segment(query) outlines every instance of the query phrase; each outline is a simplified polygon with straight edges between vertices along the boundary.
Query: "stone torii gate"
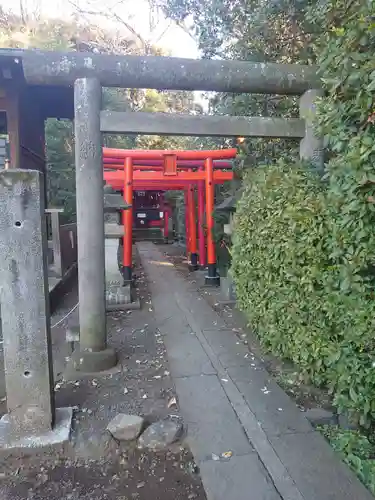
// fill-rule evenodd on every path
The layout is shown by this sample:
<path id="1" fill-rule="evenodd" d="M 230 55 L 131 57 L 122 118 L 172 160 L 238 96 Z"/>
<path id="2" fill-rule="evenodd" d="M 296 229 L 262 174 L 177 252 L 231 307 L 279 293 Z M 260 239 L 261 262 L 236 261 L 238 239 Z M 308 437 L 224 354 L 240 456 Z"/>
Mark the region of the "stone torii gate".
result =
<path id="1" fill-rule="evenodd" d="M 107 345 L 106 327 L 103 180 L 102 133 L 109 133 L 241 137 L 277 137 L 301 140 L 300 157 L 312 161 L 318 168 L 323 164 L 321 139 L 314 136 L 311 120 L 314 113 L 314 102 L 320 87 L 315 68 L 301 65 L 286 65 L 231 61 L 194 60 L 163 57 L 126 56 L 72 52 L 68 53 L 27 50 L 0 49 L 0 82 L 5 79 L 11 84 L 13 79 L 20 83 L 8 92 L 15 103 L 17 91 L 29 89 L 42 101 L 45 88 L 53 89 L 68 97 L 74 85 L 74 98 L 79 285 L 80 346 L 72 355 L 76 370 L 87 372 L 97 372 L 113 367 L 117 361 L 115 351 Z M 152 113 L 118 112 L 102 110 L 102 87 L 147 88 L 170 90 L 196 90 L 241 93 L 258 93 L 292 95 L 300 96 L 300 118 L 264 117 L 198 116 Z M 17 294 L 15 290 L 14 294 L 2 292 L 1 300 L 12 303 L 10 321 L 3 324 L 6 366 L 12 366 L 6 377 L 7 392 L 13 391 L 21 379 L 27 381 L 21 394 L 13 394 L 9 411 L 10 417 L 19 403 L 28 415 L 27 423 L 20 418 L 13 419 L 14 432 L 28 433 L 35 423 L 35 429 L 44 430 L 55 427 L 55 414 L 49 365 L 51 364 L 50 335 L 44 319 L 42 327 L 35 323 L 34 339 L 40 347 L 40 352 L 30 349 L 25 359 L 24 343 L 20 342 L 21 337 L 29 332 L 15 322 L 13 313 L 17 310 L 15 302 Z M 27 161 L 19 162 L 21 146 L 17 130 L 21 117 L 22 108 L 6 104 L 12 115 L 9 125 L 13 166 L 27 165 Z M 10 232 L 8 242 L 12 241 L 14 231 L 21 231 L 29 225 L 22 223 L 22 217 L 35 217 L 36 212 L 23 212 L 20 206 L 20 221 L 3 216 L 0 224 L 1 230 Z M 49 314 L 47 309 L 40 309 L 46 287 L 41 285 L 30 303 L 25 295 L 18 308 L 34 308 L 32 317 Z M 39 278 L 44 267 L 38 261 L 31 270 L 24 265 L 19 266 L 20 272 L 35 275 L 27 279 L 20 275 L 16 281 L 27 283 Z M 20 180 L 8 177 L 0 188 L 10 196 L 13 189 L 25 189 L 19 186 Z M 8 287 L 13 290 L 12 272 L 1 272 L 3 292 Z M 32 196 L 40 196 L 39 181 L 33 178 L 29 181 L 38 188 L 28 190 Z M 19 246 L 12 259 L 26 264 Z M 0 258 L 4 258 L 7 246 L 2 245 Z M 45 362 L 42 369 L 34 370 L 40 363 L 41 357 Z M 40 224 L 34 221 L 35 231 L 41 232 Z M 44 166 L 41 162 L 37 168 L 45 173 Z M 71 102 L 66 101 L 66 108 L 70 108 Z M 27 387 L 34 387 L 29 393 Z"/>

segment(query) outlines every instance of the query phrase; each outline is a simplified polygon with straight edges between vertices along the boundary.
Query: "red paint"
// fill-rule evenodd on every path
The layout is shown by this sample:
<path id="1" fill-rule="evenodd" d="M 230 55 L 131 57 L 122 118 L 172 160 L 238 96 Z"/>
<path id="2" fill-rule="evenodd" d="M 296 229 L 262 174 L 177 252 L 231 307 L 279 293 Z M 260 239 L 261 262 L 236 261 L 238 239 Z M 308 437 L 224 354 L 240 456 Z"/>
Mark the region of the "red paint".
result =
<path id="1" fill-rule="evenodd" d="M 204 196 L 204 182 L 199 180 L 198 185 L 198 230 L 199 252 L 199 262 L 200 266 L 207 266 L 206 249 L 205 241 L 204 224 L 205 201 Z"/>
<path id="2" fill-rule="evenodd" d="M 204 266 L 208 264 L 216 264 L 216 255 L 213 234 L 214 186 L 233 179 L 232 165 L 230 161 L 219 161 L 227 159 L 235 158 L 237 150 L 233 149 L 209 151 L 125 150 L 103 148 L 103 174 L 105 182 L 110 185 L 116 190 L 123 191 L 124 201 L 133 206 L 133 191 L 153 191 L 184 190 L 185 197 L 186 231 L 187 250 L 189 255 L 197 253 L 197 227 L 194 191 L 196 185 L 198 190 L 198 227 L 200 264 Z M 131 268 L 132 262 L 132 244 L 133 208 L 123 212 L 124 235 L 124 266 Z M 170 207 L 160 203 L 160 212 L 164 212 L 160 220 L 150 221 L 151 226 L 164 227 L 164 236 L 168 237 L 169 231 L 168 224 L 170 216 Z M 206 210 L 207 244 L 207 260 L 205 244 L 204 214 Z"/>
<path id="3" fill-rule="evenodd" d="M 138 159 L 163 159 L 167 155 L 175 155 L 177 160 L 206 160 L 207 158 L 218 159 L 226 159 L 235 158 L 237 153 L 237 148 L 227 149 L 203 151 L 205 150 L 191 151 L 165 150 L 128 150 L 108 148 L 103 147 L 103 157 L 109 157 L 124 158 L 131 157 L 133 160 Z"/>
<path id="4" fill-rule="evenodd" d="M 153 160 L 149 159 L 145 160 L 133 160 L 133 168 L 141 170 L 152 169 L 163 169 L 163 159 L 159 159 Z M 109 157 L 103 158 L 103 163 L 105 168 L 122 169 L 124 168 L 124 162 L 123 158 Z M 177 168 L 182 169 L 197 168 L 204 167 L 204 160 L 177 160 Z M 214 169 L 230 169 L 233 167 L 232 162 L 223 160 L 214 160 Z"/>
<path id="5" fill-rule="evenodd" d="M 189 202 L 188 189 L 185 188 L 184 194 L 185 208 L 185 224 L 186 240 L 187 254 L 190 255 L 190 243 L 189 222 Z"/>
<path id="6" fill-rule="evenodd" d="M 197 245 L 196 224 L 195 207 L 194 192 L 194 188 L 191 184 L 187 191 L 187 202 L 188 221 L 189 235 L 190 243 L 189 247 L 190 251 L 190 254 L 194 253 L 195 255 L 197 252 Z"/>
<path id="7" fill-rule="evenodd" d="M 156 181 L 162 185 L 168 186 L 168 182 L 176 185 L 185 181 L 189 184 L 199 181 L 205 180 L 205 171 L 199 171 L 194 172 L 190 171 L 177 171 L 176 176 L 170 176 L 166 175 L 161 171 L 144 171 L 134 170 L 133 175 L 134 186 L 139 185 L 138 189 L 141 190 L 143 184 L 149 184 Z M 104 171 L 104 180 L 110 184 L 117 181 L 123 181 L 124 175 L 120 169 L 116 171 Z M 214 181 L 220 183 L 232 180 L 234 175 L 233 172 L 219 171 L 215 171 L 213 174 Z M 164 189 L 158 186 L 154 189 Z"/>
<path id="8" fill-rule="evenodd" d="M 214 175 L 212 158 L 208 158 L 206 161 L 205 171 L 206 179 L 206 215 L 207 237 L 207 258 L 208 264 L 216 264 L 216 254 L 214 240 L 213 235 L 214 221 L 213 217 L 214 205 Z"/>
<path id="9" fill-rule="evenodd" d="M 133 211 L 132 207 L 129 209 L 123 211 L 124 239 L 123 252 L 124 250 L 123 259 L 123 263 L 125 267 L 132 267 L 132 237 L 133 215 Z M 127 204 L 132 205 L 133 203 L 133 170 L 132 159 L 128 157 L 125 161 L 125 168 L 124 195 L 124 200 Z"/>

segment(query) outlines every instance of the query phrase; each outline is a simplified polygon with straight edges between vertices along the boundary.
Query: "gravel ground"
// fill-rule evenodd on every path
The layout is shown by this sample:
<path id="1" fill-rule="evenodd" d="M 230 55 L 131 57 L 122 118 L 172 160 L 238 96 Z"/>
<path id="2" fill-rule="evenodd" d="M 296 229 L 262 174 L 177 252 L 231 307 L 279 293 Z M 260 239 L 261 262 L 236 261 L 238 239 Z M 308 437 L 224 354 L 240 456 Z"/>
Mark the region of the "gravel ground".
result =
<path id="1" fill-rule="evenodd" d="M 164 345 L 156 327 L 146 278 L 137 264 L 138 288 L 142 303 L 142 310 L 108 314 L 108 330 L 109 344 L 117 349 L 122 369 L 98 378 L 66 382 L 62 381 L 65 358 L 69 353 L 69 347 L 64 341 L 66 326 L 77 322 L 77 310 L 52 330 L 54 362 L 56 385 L 56 407 L 75 406 L 71 443 L 62 452 L 9 458 L 0 462 L 0 500 L 34 499 L 41 500 L 97 500 L 101 499 L 136 500 L 205 500 L 205 495 L 197 468 L 190 452 L 184 443 L 176 443 L 166 451 L 157 453 L 137 449 L 136 443 L 126 444 L 115 441 L 105 429 L 109 421 L 119 412 L 142 415 L 148 423 L 164 418 L 181 419 L 169 370 Z M 77 303 L 77 292 L 75 290 L 66 297 L 62 306 L 52 319 L 52 325 L 63 317 Z M 1 401 L 0 410 L 3 414 L 6 410 L 5 401 Z"/>

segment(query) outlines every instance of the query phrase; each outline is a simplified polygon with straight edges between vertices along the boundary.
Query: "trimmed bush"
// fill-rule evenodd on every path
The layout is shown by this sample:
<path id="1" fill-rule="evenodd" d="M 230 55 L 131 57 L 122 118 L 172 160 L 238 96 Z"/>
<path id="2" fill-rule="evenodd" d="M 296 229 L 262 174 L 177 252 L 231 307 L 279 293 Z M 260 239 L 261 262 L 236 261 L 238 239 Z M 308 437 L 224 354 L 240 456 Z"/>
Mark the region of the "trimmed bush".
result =
<path id="1" fill-rule="evenodd" d="M 334 220 L 338 217 L 329 187 L 303 165 L 298 163 L 290 165 L 280 162 L 275 165 L 261 167 L 250 171 L 244 179 L 245 191 L 239 204 L 235 220 L 236 224 L 232 252 L 232 269 L 239 303 L 265 347 L 277 355 L 291 360 L 299 366 L 303 374 L 317 385 L 328 387 L 340 412 L 346 410 L 364 426 L 375 416 L 375 381 L 373 327 L 375 315 L 375 304 L 367 285 L 367 277 L 360 272 L 354 273 L 350 262 L 343 266 L 342 256 L 335 254 Z"/>

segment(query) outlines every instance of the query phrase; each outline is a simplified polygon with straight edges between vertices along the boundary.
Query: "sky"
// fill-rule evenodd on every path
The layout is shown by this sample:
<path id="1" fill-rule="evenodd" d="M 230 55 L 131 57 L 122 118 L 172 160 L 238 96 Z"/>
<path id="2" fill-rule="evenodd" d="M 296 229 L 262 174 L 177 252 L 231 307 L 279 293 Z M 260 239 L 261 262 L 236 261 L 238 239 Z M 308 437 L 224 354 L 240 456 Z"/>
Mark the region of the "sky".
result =
<path id="1" fill-rule="evenodd" d="M 195 41 L 181 28 L 165 19 L 160 13 L 154 21 L 154 28 L 150 30 L 150 10 L 147 0 L 20 0 L 19 2 L 14 0 L 0 0 L 2 8 L 11 10 L 15 13 L 20 13 L 20 4 L 22 3 L 25 11 L 31 14 L 38 13 L 43 17 L 52 17 L 69 18 L 75 10 L 74 5 L 77 5 L 80 9 L 107 13 L 112 10 L 118 16 L 128 21 L 143 38 L 152 41 L 157 41 L 157 45 L 169 50 L 172 56 L 188 58 L 199 58 L 199 53 Z M 103 25 L 106 21 L 101 18 L 100 25 Z"/>

